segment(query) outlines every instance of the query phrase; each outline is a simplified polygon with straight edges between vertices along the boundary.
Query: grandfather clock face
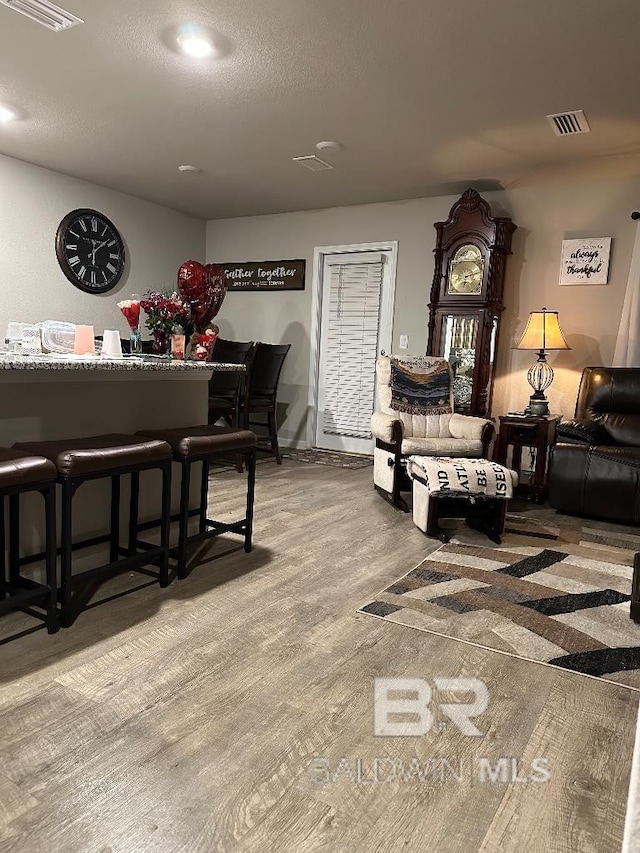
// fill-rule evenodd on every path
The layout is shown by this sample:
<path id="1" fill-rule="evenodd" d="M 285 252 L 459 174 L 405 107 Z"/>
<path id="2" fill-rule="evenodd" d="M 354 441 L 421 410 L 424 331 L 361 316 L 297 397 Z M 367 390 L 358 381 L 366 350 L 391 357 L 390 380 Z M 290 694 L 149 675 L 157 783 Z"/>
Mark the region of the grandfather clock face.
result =
<path id="1" fill-rule="evenodd" d="M 484 272 L 484 258 L 478 246 L 471 244 L 466 244 L 456 250 L 450 261 L 447 282 L 447 293 L 468 295 L 481 294 Z"/>

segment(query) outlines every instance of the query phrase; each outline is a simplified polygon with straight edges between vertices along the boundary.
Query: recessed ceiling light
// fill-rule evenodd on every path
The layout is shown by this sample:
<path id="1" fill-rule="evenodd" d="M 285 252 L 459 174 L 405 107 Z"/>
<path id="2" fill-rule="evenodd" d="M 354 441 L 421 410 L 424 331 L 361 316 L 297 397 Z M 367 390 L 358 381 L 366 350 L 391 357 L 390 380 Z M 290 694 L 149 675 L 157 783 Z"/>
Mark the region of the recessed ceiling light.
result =
<path id="1" fill-rule="evenodd" d="M 13 120 L 17 117 L 17 112 L 13 109 L 7 106 L 0 105 L 0 122 L 7 122 Z"/>
<path id="2" fill-rule="evenodd" d="M 194 175 L 199 174 L 203 171 L 200 167 L 193 165 L 186 164 L 184 165 L 179 165 L 178 170 L 180 173 Z"/>
<path id="3" fill-rule="evenodd" d="M 316 148 L 321 151 L 337 152 L 342 150 L 343 147 L 341 143 L 334 141 L 328 141 L 321 141 L 316 144 Z"/>
<path id="4" fill-rule="evenodd" d="M 177 41 L 182 52 L 189 56 L 197 58 L 204 58 L 211 55 L 214 51 L 213 45 L 206 37 L 200 34 L 192 32 L 187 32 L 178 36 Z"/>

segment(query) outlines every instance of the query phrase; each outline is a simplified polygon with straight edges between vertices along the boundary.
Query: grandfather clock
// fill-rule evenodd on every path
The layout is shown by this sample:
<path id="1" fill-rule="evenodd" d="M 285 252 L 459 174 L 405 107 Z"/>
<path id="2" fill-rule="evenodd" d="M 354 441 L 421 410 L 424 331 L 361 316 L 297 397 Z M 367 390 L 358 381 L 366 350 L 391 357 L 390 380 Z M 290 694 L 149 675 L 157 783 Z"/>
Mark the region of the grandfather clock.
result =
<path id="1" fill-rule="evenodd" d="M 511 253 L 511 239 L 516 227 L 510 218 L 492 217 L 489 205 L 474 189 L 468 189 L 452 207 L 446 222 L 436 222 L 435 267 L 430 299 L 427 355 L 444 356 L 453 367 L 455 411 L 488 418 L 490 411 L 500 319 L 504 308 L 503 295 L 506 257 Z"/>

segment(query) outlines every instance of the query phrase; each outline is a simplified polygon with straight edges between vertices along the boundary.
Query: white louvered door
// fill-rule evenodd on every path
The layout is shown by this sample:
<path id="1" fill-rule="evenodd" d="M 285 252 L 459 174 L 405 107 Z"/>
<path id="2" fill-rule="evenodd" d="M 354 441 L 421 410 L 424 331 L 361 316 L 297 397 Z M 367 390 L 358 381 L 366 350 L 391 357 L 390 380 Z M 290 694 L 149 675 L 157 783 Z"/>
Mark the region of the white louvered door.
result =
<path id="1" fill-rule="evenodd" d="M 391 287 L 388 252 L 352 252 L 325 256 L 323 264 L 321 326 L 315 446 L 322 448 L 372 454 L 374 443 L 371 436 L 370 421 L 375 403 L 375 361 L 382 348 L 390 349 L 391 318 L 388 314 L 389 295 L 384 291 Z M 384 324 L 385 342 L 381 341 L 381 329 Z"/>

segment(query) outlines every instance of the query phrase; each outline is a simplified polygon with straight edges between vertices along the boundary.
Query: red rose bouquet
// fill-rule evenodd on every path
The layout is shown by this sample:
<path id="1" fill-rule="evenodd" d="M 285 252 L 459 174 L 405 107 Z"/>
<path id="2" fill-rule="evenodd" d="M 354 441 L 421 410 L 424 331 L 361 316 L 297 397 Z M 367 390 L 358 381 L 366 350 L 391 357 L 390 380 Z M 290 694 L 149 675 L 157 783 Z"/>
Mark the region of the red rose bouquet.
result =
<path id="1" fill-rule="evenodd" d="M 139 299 L 130 298 L 117 303 L 118 308 L 120 309 L 132 331 L 137 331 L 139 326 L 141 303 Z"/>
<path id="2" fill-rule="evenodd" d="M 152 333 L 154 340 L 154 350 L 159 353 L 167 353 L 171 333 L 175 326 L 180 326 L 187 335 L 192 328 L 191 312 L 189 306 L 185 304 L 178 294 L 174 292 L 169 294 L 156 291 L 149 291 L 144 296 L 140 304 L 146 315 L 145 325 Z"/>
<path id="3" fill-rule="evenodd" d="M 141 337 L 139 327 L 141 304 L 140 296 L 137 294 L 133 294 L 128 298 L 117 303 L 130 328 L 130 345 L 129 350 L 131 354 L 138 355 L 142 353 L 141 344 Z"/>

